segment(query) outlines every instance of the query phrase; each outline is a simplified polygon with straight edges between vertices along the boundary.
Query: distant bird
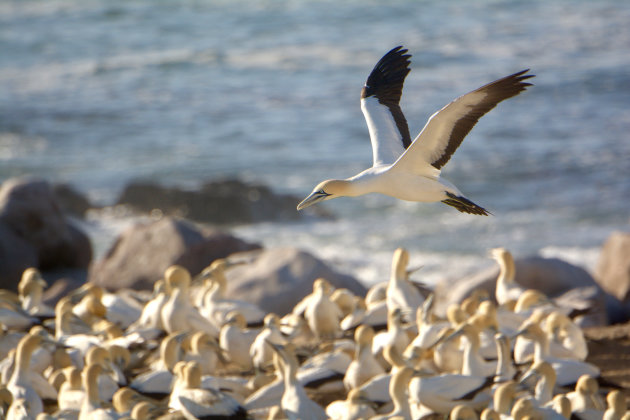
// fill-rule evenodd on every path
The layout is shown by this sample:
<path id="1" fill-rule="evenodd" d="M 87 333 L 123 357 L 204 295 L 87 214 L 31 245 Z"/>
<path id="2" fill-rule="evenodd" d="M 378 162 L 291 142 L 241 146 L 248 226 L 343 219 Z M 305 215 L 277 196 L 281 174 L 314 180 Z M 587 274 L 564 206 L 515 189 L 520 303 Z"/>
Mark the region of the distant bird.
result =
<path id="1" fill-rule="evenodd" d="M 571 403 L 572 410 L 575 412 L 582 412 L 588 410 L 595 410 L 599 411 L 598 416 L 602 416 L 606 408 L 606 404 L 603 398 L 599 394 L 599 385 L 596 379 L 589 375 L 582 375 L 578 380 L 575 387 L 575 390 L 565 394 Z"/>
<path id="2" fill-rule="evenodd" d="M 327 406 L 326 413 L 332 420 L 349 420 L 370 418 L 375 415 L 374 409 L 371 407 L 371 403 L 360 389 L 351 389 L 347 395 L 347 399 L 335 401 Z"/>
<path id="3" fill-rule="evenodd" d="M 16 365 L 13 373 L 7 385 L 7 389 L 11 392 L 14 400 L 23 399 L 23 403 L 28 409 L 28 411 L 32 416 L 36 416 L 43 411 L 43 403 L 41 398 L 36 391 L 33 386 L 30 373 L 30 361 L 33 351 L 42 344 L 43 340 L 42 336 L 27 334 L 22 339 L 17 347 L 15 363 Z"/>
<path id="4" fill-rule="evenodd" d="M 500 273 L 496 281 L 495 297 L 499 305 L 503 305 L 510 301 L 517 301 L 526 289 L 517 283 L 515 281 L 515 266 L 512 254 L 504 248 L 495 248 L 490 251 L 492 258 L 496 260 L 500 267 Z"/>
<path id="5" fill-rule="evenodd" d="M 18 286 L 19 295 L 21 300 L 22 309 L 32 316 L 37 316 L 49 318 L 53 318 L 55 314 L 53 309 L 43 303 L 43 293 L 47 285 L 40 272 L 35 268 L 27 268 L 23 273 L 21 280 Z"/>
<path id="6" fill-rule="evenodd" d="M 331 286 L 325 279 L 315 279 L 313 286 L 313 292 L 304 311 L 304 315 L 309 327 L 318 339 L 333 339 L 338 337 L 341 332 L 339 324 L 342 317 L 341 309 L 330 299 L 331 292 Z"/>
<path id="7" fill-rule="evenodd" d="M 354 358 L 347 369 L 344 378 L 344 386 L 349 390 L 359 387 L 372 378 L 377 375 L 385 373 L 384 369 L 378 362 L 372 353 L 372 341 L 374 337 L 374 331 L 370 326 L 364 325 L 360 325 L 355 331 L 354 335 L 356 346 Z"/>
<path id="8" fill-rule="evenodd" d="M 548 338 L 539 326 L 535 323 L 529 321 L 516 333 L 534 341 L 535 343 L 534 358 L 534 362 L 546 361 L 552 366 L 557 376 L 556 383 L 559 386 L 565 386 L 575 384 L 583 374 L 587 374 L 596 378 L 600 376 L 600 369 L 593 364 L 573 359 L 566 359 L 554 357 L 550 354 Z"/>
<path id="9" fill-rule="evenodd" d="M 603 420 L 620 420 L 626 412 L 626 405 L 625 398 L 621 390 L 612 390 L 607 394 L 606 398 L 608 406 L 603 416 Z"/>
<path id="10" fill-rule="evenodd" d="M 394 406 L 392 411 L 384 415 L 372 417 L 375 420 L 383 420 L 398 417 L 406 419 L 411 417 L 410 401 L 408 395 L 409 383 L 414 373 L 413 369 L 409 367 L 402 367 L 392 374 L 392 378 L 389 384 L 389 393 Z"/>
<path id="11" fill-rule="evenodd" d="M 216 259 L 211 265 L 204 269 L 197 278 L 205 280 L 207 285 L 200 309 L 200 313 L 207 319 L 220 329 L 228 313 L 234 310 L 239 311 L 246 319 L 247 325 L 254 326 L 258 326 L 262 325 L 265 314 L 257 305 L 241 300 L 229 299 L 225 297 L 227 289 L 227 279 L 225 275 L 225 271 L 235 266 L 243 264 L 243 261 L 231 261 L 227 259 Z"/>
<path id="12" fill-rule="evenodd" d="M 424 297 L 420 292 L 413 282 L 410 281 L 407 266 L 409 262 L 409 255 L 408 251 L 402 248 L 398 248 L 394 253 L 390 278 L 386 291 L 386 300 L 388 311 L 392 311 L 397 308 L 405 312 L 415 314 L 424 301 Z"/>
<path id="13" fill-rule="evenodd" d="M 202 388 L 202 372 L 197 362 L 189 362 L 182 368 L 182 372 L 183 379 L 179 385 L 180 388 L 177 394 L 177 401 L 179 404 L 179 408 L 186 419 L 208 419 L 212 418 L 233 419 L 243 419 L 248 418 L 244 408 L 240 406 L 236 400 L 218 390 L 212 389 Z"/>
<path id="14" fill-rule="evenodd" d="M 271 313 L 266 315 L 264 321 L 264 326 L 251 345 L 249 352 L 254 367 L 259 371 L 263 370 L 273 359 L 273 349 L 269 343 L 286 344 L 286 340 L 279 329 L 279 319 L 276 314 Z"/>
<path id="15" fill-rule="evenodd" d="M 285 387 L 280 406 L 289 420 L 296 420 L 300 419 L 309 420 L 327 419 L 327 416 L 323 408 L 308 398 L 303 387 L 297 380 L 296 376 L 298 368 L 298 363 L 294 355 L 289 352 L 282 346 L 272 342 L 268 342 L 277 355 Z"/>
<path id="16" fill-rule="evenodd" d="M 440 171 L 479 119 L 502 101 L 518 94 L 531 84 L 523 81 L 534 76 L 524 70 L 492 82 L 456 99 L 431 116 L 423 129 L 412 143 L 407 122 L 399 105 L 404 81 L 409 72 L 410 56 L 401 45 L 390 51 L 376 64 L 361 92 L 361 107 L 369 129 L 373 153 L 373 166 L 350 178 L 343 180 L 334 179 L 321 182 L 314 189 L 311 194 L 298 204 L 297 209 L 301 210 L 318 202 L 344 196 L 358 196 L 370 193 L 380 193 L 407 201 L 430 202 L 442 202 L 462 212 L 478 215 L 488 215 L 488 211 L 466 198 L 452 183 L 440 177 Z"/>
<path id="17" fill-rule="evenodd" d="M 533 364 L 528 371 L 524 373 L 520 381 L 521 385 L 528 381 L 528 379 L 534 377 L 537 381 L 536 383 L 534 397 L 537 404 L 542 406 L 552 401 L 553 397 L 553 389 L 555 385 L 557 376 L 552 365 L 544 361 L 540 361 Z"/>
<path id="18" fill-rule="evenodd" d="M 219 329 L 200 314 L 196 307 L 194 307 L 190 298 L 189 294 L 191 279 L 190 274 L 186 268 L 175 265 L 168 268 L 165 273 L 165 279 L 171 290 L 171 294 L 169 298 L 162 307 L 161 314 L 162 323 L 166 331 L 170 333 L 185 331 L 203 331 L 214 337 L 218 337 L 219 333 Z"/>
<path id="19" fill-rule="evenodd" d="M 85 397 L 85 392 L 82 385 L 81 371 L 73 366 L 71 366 L 64 369 L 65 382 L 60 387 L 58 399 L 58 405 L 61 410 L 69 409 L 79 411 L 81 408 L 82 403 Z"/>
<path id="20" fill-rule="evenodd" d="M 220 346 L 228 360 L 236 364 L 243 370 L 250 370 L 253 366 L 252 358 L 250 356 L 249 351 L 260 330 L 250 329 L 246 329 L 246 319 L 239 311 L 231 311 L 226 317 L 225 323 L 221 329 L 219 339 Z"/>
<path id="21" fill-rule="evenodd" d="M 151 300 L 146 303 L 139 318 L 129 327 L 129 331 L 137 331 L 145 329 L 155 329 L 164 330 L 161 315 L 162 308 L 169 298 L 170 289 L 165 280 L 159 279 L 154 284 L 153 294 Z"/>

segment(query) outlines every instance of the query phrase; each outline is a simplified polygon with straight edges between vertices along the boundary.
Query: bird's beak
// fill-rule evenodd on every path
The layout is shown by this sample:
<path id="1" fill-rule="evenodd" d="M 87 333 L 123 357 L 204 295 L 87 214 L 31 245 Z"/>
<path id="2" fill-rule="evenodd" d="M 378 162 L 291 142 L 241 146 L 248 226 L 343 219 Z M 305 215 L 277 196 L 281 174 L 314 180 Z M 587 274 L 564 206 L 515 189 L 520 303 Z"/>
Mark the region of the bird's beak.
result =
<path id="1" fill-rule="evenodd" d="M 524 386 L 531 378 L 538 377 L 538 375 L 539 375 L 537 371 L 533 369 L 531 369 L 526 372 L 525 372 L 521 378 L 518 383 L 519 385 Z"/>
<path id="2" fill-rule="evenodd" d="M 445 342 L 453 339 L 463 334 L 463 330 L 457 330 L 449 334 L 442 334 L 432 345 L 427 348 L 429 349 L 433 349 Z"/>
<path id="3" fill-rule="evenodd" d="M 279 344 L 277 344 L 267 339 L 265 339 L 265 342 L 273 348 L 275 352 L 281 355 L 284 349 L 284 346 Z"/>
<path id="4" fill-rule="evenodd" d="M 315 191 L 313 192 L 301 202 L 298 204 L 297 209 L 298 211 L 308 207 L 322 201 L 331 195 L 320 190 L 321 191 Z"/>
<path id="5" fill-rule="evenodd" d="M 515 340 L 517 337 L 525 335 L 526 331 L 526 328 L 521 328 L 511 336 L 507 337 L 511 340 Z"/>

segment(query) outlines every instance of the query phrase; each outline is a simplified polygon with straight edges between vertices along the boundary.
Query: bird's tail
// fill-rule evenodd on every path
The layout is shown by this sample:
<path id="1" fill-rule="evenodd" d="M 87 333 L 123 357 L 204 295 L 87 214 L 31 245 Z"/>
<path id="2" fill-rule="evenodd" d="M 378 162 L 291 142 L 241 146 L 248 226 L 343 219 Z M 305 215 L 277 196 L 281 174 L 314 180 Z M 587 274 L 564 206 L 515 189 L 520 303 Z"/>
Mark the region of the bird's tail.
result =
<path id="1" fill-rule="evenodd" d="M 464 197 L 455 195 L 449 192 L 445 192 L 448 198 L 441 201 L 444 203 L 455 208 L 456 209 L 461 212 L 466 213 L 477 215 L 481 215 L 486 216 L 491 214 L 491 213 Z"/>

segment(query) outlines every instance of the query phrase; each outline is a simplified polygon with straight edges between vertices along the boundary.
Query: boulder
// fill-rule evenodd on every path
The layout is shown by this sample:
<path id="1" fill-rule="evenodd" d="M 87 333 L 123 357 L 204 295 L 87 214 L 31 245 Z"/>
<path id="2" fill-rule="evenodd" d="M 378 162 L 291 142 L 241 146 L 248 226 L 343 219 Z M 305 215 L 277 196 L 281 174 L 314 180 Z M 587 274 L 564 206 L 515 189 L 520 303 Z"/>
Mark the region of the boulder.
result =
<path id="1" fill-rule="evenodd" d="M 44 292 L 43 299 L 49 306 L 54 307 L 58 301 L 69 293 L 85 284 L 87 280 L 87 270 L 71 269 L 57 269 L 59 270 L 46 271 L 43 275 L 49 286 Z"/>
<path id="2" fill-rule="evenodd" d="M 567 304 L 572 301 L 575 305 L 583 308 L 588 307 L 589 318 L 584 324 L 595 325 L 607 324 L 606 301 L 605 293 L 586 270 L 562 260 L 555 258 L 545 258 L 536 256 L 520 259 L 515 259 L 515 281 L 524 287 L 541 291 L 547 296 Z M 499 270 L 498 265 L 454 282 L 450 281 L 441 282 L 436 289 L 436 293 L 440 302 L 440 309 L 442 313 L 450 303 L 458 303 L 472 294 L 474 290 L 481 289 L 486 290 L 493 300 Z"/>
<path id="3" fill-rule="evenodd" d="M 25 269 L 31 267 L 36 267 L 38 263 L 38 258 L 36 249 L 23 239 L 12 231 L 6 224 L 0 223 L 0 289 L 17 290 L 17 286 Z"/>
<path id="4" fill-rule="evenodd" d="M 291 220 L 300 218 L 303 214 L 295 209 L 300 198 L 292 196 L 273 193 L 267 186 L 248 184 L 235 179 L 205 183 L 199 191 L 189 191 L 174 187 L 166 187 L 147 182 L 135 182 L 125 187 L 118 200 L 118 204 L 128 205 L 136 210 L 148 213 L 155 209 L 159 209 L 164 214 L 177 216 L 204 223 L 221 224 L 251 223 L 278 220 Z M 323 209 L 315 209 L 311 211 L 324 216 Z"/>
<path id="5" fill-rule="evenodd" d="M 182 265 L 195 275 L 216 259 L 225 257 L 233 253 L 260 248 L 259 245 L 248 243 L 216 229 L 203 229 L 187 221 L 170 217 L 164 217 L 159 220 L 146 223 L 139 223 L 129 228 L 120 235 L 102 260 L 95 263 L 90 269 L 89 280 L 112 291 L 124 288 L 152 290 L 154 282 L 162 277 L 167 267 L 174 264 Z"/>
<path id="6" fill-rule="evenodd" d="M 599 285 L 606 291 L 621 301 L 626 303 L 630 303 L 630 233 L 624 232 L 613 232 L 605 242 L 601 252 L 596 270 L 595 277 Z"/>
<path id="7" fill-rule="evenodd" d="M 283 315 L 290 312 L 297 302 L 312 292 L 313 281 L 320 277 L 326 279 L 336 288 L 346 288 L 358 295 L 365 296 L 366 290 L 364 286 L 351 276 L 337 272 L 326 264 L 309 253 L 293 248 L 276 248 L 264 250 L 250 257 L 254 259 L 248 264 L 236 266 L 225 273 L 228 280 L 227 297 L 244 300 L 256 304 L 265 311 Z M 233 256 L 236 260 L 242 256 Z M 244 254 L 242 258 L 249 258 Z"/>
<path id="8" fill-rule="evenodd" d="M 88 198 L 71 186 L 67 184 L 55 184 L 53 187 L 53 192 L 61 209 L 65 214 L 80 218 L 84 218 L 85 214 L 92 206 Z"/>
<path id="9" fill-rule="evenodd" d="M 0 189 L 0 287 L 15 289 L 24 269 L 30 267 L 38 267 L 42 272 L 63 268 L 87 269 L 92 257 L 92 249 L 88 236 L 68 220 L 62 212 L 49 183 L 45 181 L 31 178 L 13 178 L 3 183 Z"/>

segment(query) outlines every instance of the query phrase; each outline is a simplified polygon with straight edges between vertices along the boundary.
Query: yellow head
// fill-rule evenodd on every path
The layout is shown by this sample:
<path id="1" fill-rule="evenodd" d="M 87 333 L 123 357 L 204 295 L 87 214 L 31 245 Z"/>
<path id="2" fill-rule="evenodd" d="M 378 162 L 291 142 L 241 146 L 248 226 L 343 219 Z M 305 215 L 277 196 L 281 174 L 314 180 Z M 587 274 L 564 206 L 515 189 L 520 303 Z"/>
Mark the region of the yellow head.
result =
<path id="1" fill-rule="evenodd" d="M 303 201 L 298 204 L 297 210 L 301 210 L 314 204 L 335 198 L 348 195 L 348 181 L 342 180 L 326 180 L 317 185 L 313 190 L 310 195 L 306 197 Z"/>

